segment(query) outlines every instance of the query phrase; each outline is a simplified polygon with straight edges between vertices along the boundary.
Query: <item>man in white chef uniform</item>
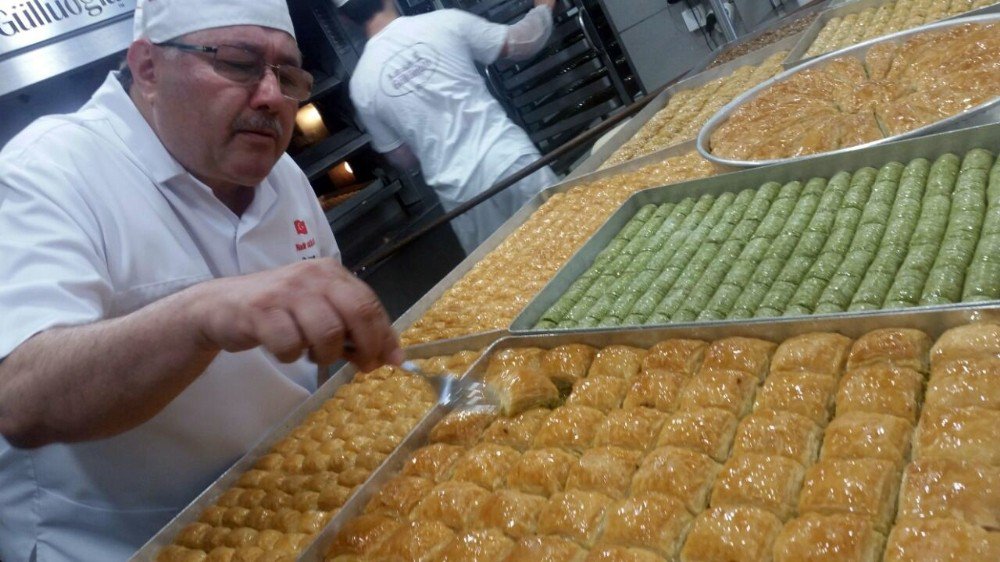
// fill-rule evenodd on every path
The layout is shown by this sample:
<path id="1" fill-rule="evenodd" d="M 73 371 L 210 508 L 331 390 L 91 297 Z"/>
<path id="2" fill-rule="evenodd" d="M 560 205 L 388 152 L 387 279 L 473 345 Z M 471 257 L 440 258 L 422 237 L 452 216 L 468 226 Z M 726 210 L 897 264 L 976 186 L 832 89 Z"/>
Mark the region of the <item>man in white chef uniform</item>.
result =
<path id="1" fill-rule="evenodd" d="M 518 60 L 531 58 L 544 47 L 551 33 L 553 0 L 535 0 L 536 7 L 512 26 L 497 24 L 460 10 L 441 10 L 410 17 L 400 17 L 392 0 L 335 0 L 340 12 L 363 27 L 368 40 L 350 83 L 350 96 L 372 139 L 372 146 L 398 168 L 411 169 L 419 165 L 428 184 L 434 187 L 447 212 L 539 159 L 539 153 L 525 132 L 511 121 L 500 104 L 492 97 L 474 63 L 491 64 L 501 57 Z M 470 253 L 534 195 L 558 181 L 547 166 L 451 222 L 464 249 Z"/>
<path id="2" fill-rule="evenodd" d="M 286 154 L 299 101 L 308 97 L 313 79 L 303 70 L 285 0 L 139 0 L 135 20 L 135 39 L 127 54 L 128 73 L 111 73 L 87 104 L 76 113 L 38 119 L 0 152 L 0 427 L 0 555 L 4 561 L 113 561 L 127 558 L 317 387 L 318 365 L 346 357 L 365 369 L 401 359 L 398 341 L 376 296 L 339 264 L 339 251 L 305 175 Z"/>

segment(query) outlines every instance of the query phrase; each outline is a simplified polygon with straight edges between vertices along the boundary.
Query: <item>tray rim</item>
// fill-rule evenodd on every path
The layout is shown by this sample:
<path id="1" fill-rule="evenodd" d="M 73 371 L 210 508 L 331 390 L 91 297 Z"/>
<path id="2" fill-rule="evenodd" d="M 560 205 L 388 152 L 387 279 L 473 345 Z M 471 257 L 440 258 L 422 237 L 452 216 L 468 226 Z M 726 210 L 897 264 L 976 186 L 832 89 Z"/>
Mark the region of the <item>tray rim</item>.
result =
<path id="1" fill-rule="evenodd" d="M 859 151 L 899 140 L 912 138 L 956 127 L 961 127 L 964 122 L 974 119 L 981 114 L 988 114 L 995 107 L 1000 107 L 1000 95 L 960 113 L 915 129 L 866 143 L 826 152 L 795 157 L 749 161 L 722 157 L 712 154 L 709 145 L 711 135 L 742 105 L 753 100 L 772 86 L 786 81 L 799 72 L 827 62 L 832 59 L 852 55 L 859 52 L 863 56 L 871 47 L 883 43 L 907 38 L 914 35 L 960 25 L 1000 22 L 1000 13 L 996 13 L 941 21 L 862 42 L 843 49 L 821 55 L 803 64 L 795 66 L 745 92 L 724 106 L 704 124 L 697 137 L 697 148 L 702 157 L 721 165 L 745 168 L 782 164 L 813 159 L 818 157 Z"/>

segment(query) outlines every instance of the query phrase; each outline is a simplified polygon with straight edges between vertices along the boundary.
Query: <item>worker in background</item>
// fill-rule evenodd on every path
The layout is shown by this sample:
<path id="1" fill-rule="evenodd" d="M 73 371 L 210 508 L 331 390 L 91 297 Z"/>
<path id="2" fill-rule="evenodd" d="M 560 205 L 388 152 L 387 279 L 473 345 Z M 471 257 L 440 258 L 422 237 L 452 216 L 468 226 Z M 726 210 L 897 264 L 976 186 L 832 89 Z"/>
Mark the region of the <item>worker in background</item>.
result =
<path id="1" fill-rule="evenodd" d="M 286 0 L 139 0 L 126 70 L 112 73 L 78 113 L 38 119 L 0 151 L 0 435 L 0 558 L 5 562 L 124 561 L 317 388 L 318 367 L 343 357 L 345 338 L 354 343 L 346 357 L 367 369 L 402 360 L 397 339 L 375 294 L 340 265 L 337 245 L 306 177 L 285 153 L 299 102 L 309 97 L 312 79 L 302 67 Z"/>
<path id="2" fill-rule="evenodd" d="M 398 168 L 408 170 L 419 166 L 427 183 L 434 188 L 447 212 L 539 159 L 539 153 L 525 132 L 511 121 L 498 101 L 492 97 L 474 63 L 491 64 L 501 58 L 525 61 L 541 51 L 551 34 L 553 0 L 535 0 L 535 6 L 523 19 L 510 26 L 497 24 L 460 10 L 441 10 L 410 17 L 400 17 L 393 0 L 334 0 L 341 14 L 363 27 L 368 41 L 350 81 L 350 96 L 372 139 L 372 146 Z M 467 254 L 472 251 L 535 194 L 557 182 L 555 174 L 546 167 L 453 220 L 451 224 Z"/>

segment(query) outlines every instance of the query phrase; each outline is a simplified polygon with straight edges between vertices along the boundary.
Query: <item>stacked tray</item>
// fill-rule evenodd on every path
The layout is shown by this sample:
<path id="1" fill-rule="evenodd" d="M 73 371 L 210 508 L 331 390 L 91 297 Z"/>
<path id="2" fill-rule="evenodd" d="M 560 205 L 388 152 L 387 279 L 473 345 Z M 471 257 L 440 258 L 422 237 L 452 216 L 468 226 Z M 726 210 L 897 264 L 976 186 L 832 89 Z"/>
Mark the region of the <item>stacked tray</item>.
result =
<path id="1" fill-rule="evenodd" d="M 702 71 L 667 88 L 654 99 L 573 170 L 567 179 L 573 179 L 593 172 L 603 168 L 612 169 L 625 163 L 621 162 L 610 163 L 609 159 L 640 134 L 655 117 L 663 110 L 682 92 L 691 92 L 731 75 L 741 67 L 756 67 L 773 57 L 789 51 L 796 42 L 796 36 L 791 36 L 766 47 L 733 60 L 710 70 Z M 665 144 L 657 150 L 646 155 L 659 155 L 670 146 Z M 697 135 L 696 128 L 689 137 L 674 142 L 682 142 Z M 701 119 L 702 123 L 711 115 L 710 111 Z M 696 67 L 694 71 L 702 70 Z"/>
<path id="2" fill-rule="evenodd" d="M 620 305 L 630 309 L 616 323 L 626 320 L 640 299 L 654 299 L 653 312 L 642 319 L 686 321 L 787 314 L 825 313 L 848 310 L 860 312 L 885 305 L 934 305 L 966 299 L 996 299 L 997 237 L 1000 177 L 994 164 L 1000 125 L 986 126 L 895 143 L 860 152 L 827 156 L 686 183 L 674 188 L 645 190 L 632 197 L 561 270 L 512 325 L 512 331 L 553 330 L 572 311 L 570 326 L 596 326 L 605 319 L 589 313 Z M 612 241 L 624 230 L 630 240 L 654 214 L 657 219 L 646 229 L 651 238 L 633 243 Z M 603 281 L 586 272 L 595 268 L 610 267 Z M 963 281 L 951 276 L 970 276 L 968 292 L 963 296 Z M 964 172 L 959 158 L 944 156 L 953 152 L 964 157 Z M 624 281 L 626 272 L 635 274 L 635 281 Z M 670 204 L 659 211 L 644 206 Z M 638 215 L 643 224 L 626 225 Z M 862 299 L 858 292 L 882 296 Z M 598 256 L 611 245 L 613 253 Z"/>
<path id="3" fill-rule="evenodd" d="M 737 324 L 613 330 L 510 337 L 495 343 L 465 376 L 495 385 L 500 394 L 521 402 L 507 417 L 486 404 L 451 401 L 434 409 L 323 531 L 301 560 L 429 559 L 522 560 L 582 560 L 586 551 L 641 560 L 771 560 L 804 560 L 829 547 L 857 553 L 857 560 L 903 560 L 919 551 L 941 560 L 962 553 L 968 559 L 993 560 L 1000 544 L 992 530 L 997 522 L 993 476 L 1000 465 L 1000 442 L 989 426 L 1000 421 L 995 379 L 1000 355 L 1000 309 L 988 306 L 973 309 L 880 313 L 861 318 L 768 320 Z"/>
<path id="4" fill-rule="evenodd" d="M 850 46 L 867 40 L 931 23 L 938 20 L 951 19 L 1000 12 L 1000 4 L 992 0 L 936 0 L 921 2 L 917 0 L 857 0 L 841 2 L 822 13 L 803 33 L 786 60 L 786 68 L 807 62 L 827 52 Z M 848 26 L 840 25 L 846 21 Z"/>
<path id="5" fill-rule="evenodd" d="M 874 134 L 857 134 L 859 139 L 877 138 L 871 141 L 849 146 L 857 140 L 846 140 L 847 146 L 822 153 L 833 154 L 860 150 L 897 140 L 935 132 L 951 130 L 1000 121 L 1000 94 L 986 89 L 955 97 L 956 106 L 965 98 L 987 100 L 945 118 L 906 130 L 905 126 L 892 127 L 894 122 L 876 123 L 875 115 L 882 96 L 898 95 L 888 90 L 882 92 L 885 80 L 872 80 L 864 85 L 846 81 L 855 79 L 858 69 L 849 63 L 860 61 L 860 73 L 868 72 L 866 56 L 874 52 L 873 64 L 896 62 L 906 51 L 893 51 L 894 46 L 919 40 L 921 35 L 928 37 L 947 37 L 946 32 L 998 24 L 1000 13 L 941 22 L 868 41 L 846 49 L 827 54 L 789 70 L 746 92 L 724 107 L 707 122 L 698 135 L 698 150 L 707 158 L 720 164 L 742 167 L 776 164 L 813 156 L 816 149 L 801 143 L 828 145 L 824 137 L 807 138 L 811 136 L 826 135 L 827 127 L 849 139 L 851 134 L 874 128 Z M 786 95 L 799 95 L 804 102 L 784 108 L 784 115 L 792 114 L 813 117 L 819 130 L 808 130 L 794 138 L 782 135 L 797 122 L 790 122 L 769 132 L 772 144 L 781 144 L 788 153 L 802 155 L 754 159 L 714 154 L 712 144 L 713 136 L 728 125 L 731 117 L 746 118 L 764 123 L 763 117 L 754 117 L 753 112 L 771 108 L 778 91 L 789 90 Z M 831 68 L 840 73 L 836 77 L 845 81 L 839 90 L 832 88 L 826 92 L 841 91 L 850 92 L 853 113 L 835 114 L 837 118 L 857 118 L 849 126 L 847 121 L 820 120 L 818 116 L 829 115 L 830 100 L 820 100 L 813 91 L 802 90 L 816 85 L 806 79 L 818 80 L 820 74 Z M 913 111 L 909 105 L 918 103 L 907 95 L 888 99 L 888 116 L 895 116 L 900 111 Z M 934 81 L 928 76 L 910 77 L 909 81 L 921 79 L 925 89 Z M 968 70 L 986 71 L 988 59 L 983 59 L 980 67 L 969 66 Z M 909 92 L 910 82 L 895 84 L 901 92 Z M 980 85 L 974 82 L 979 88 L 995 88 L 994 84 Z M 989 50 L 976 55 L 985 58 Z M 979 49 L 989 47 L 974 43 Z M 892 74 L 887 66 L 882 72 Z M 924 72 L 931 72 L 930 68 L 920 68 Z M 839 96 L 835 105 L 843 103 Z M 901 124 L 912 122 L 904 119 Z"/>

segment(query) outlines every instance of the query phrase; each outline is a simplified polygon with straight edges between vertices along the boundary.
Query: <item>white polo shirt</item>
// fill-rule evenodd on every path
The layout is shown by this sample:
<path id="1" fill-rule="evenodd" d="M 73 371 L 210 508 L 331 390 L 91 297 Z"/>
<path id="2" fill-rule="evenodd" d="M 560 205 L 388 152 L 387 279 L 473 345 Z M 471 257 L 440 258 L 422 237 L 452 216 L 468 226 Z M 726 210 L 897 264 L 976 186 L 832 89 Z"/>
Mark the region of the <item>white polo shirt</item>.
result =
<path id="1" fill-rule="evenodd" d="M 0 151 L 0 359 L 33 335 L 52 327 L 84 324 L 125 315 L 184 288 L 212 278 L 253 273 L 316 257 L 339 257 L 338 247 L 306 177 L 286 154 L 257 188 L 253 202 L 242 216 L 236 216 L 170 156 L 112 73 L 80 112 L 38 119 Z M 0 558 L 8 562 L 28 559 L 34 550 L 38 560 L 124 560 L 315 389 L 317 367 L 304 359 L 285 366 L 258 348 L 247 352 L 221 354 L 192 385 L 149 422 L 116 437 L 79 444 L 55 444 L 32 450 L 13 449 L 0 439 Z"/>

